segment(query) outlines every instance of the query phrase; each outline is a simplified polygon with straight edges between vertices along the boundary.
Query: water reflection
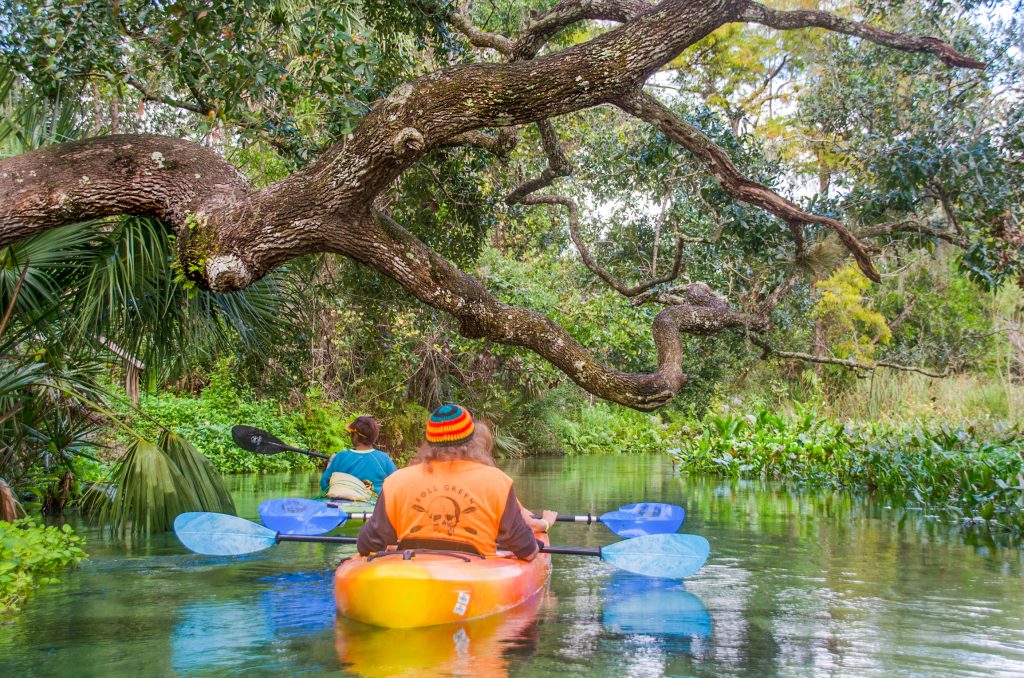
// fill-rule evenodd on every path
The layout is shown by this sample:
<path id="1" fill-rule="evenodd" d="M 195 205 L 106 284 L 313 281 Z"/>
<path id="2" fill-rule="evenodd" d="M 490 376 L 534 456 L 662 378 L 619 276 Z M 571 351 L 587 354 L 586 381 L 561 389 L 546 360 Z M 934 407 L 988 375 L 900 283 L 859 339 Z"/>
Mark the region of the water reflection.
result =
<path id="1" fill-rule="evenodd" d="M 332 592 L 332 571 L 294 572 L 255 579 L 255 585 L 268 587 L 258 594 L 233 600 L 214 599 L 182 606 L 171 637 L 172 663 L 175 673 L 191 673 L 222 668 L 237 668 L 272 646 L 298 639 L 322 635 L 333 630 L 336 612 Z"/>
<path id="2" fill-rule="evenodd" d="M 91 559 L 57 583 L 36 592 L 13 624 L 0 624 L 0 676 L 294 675 L 385 675 L 640 676 L 971 675 L 1024 676 L 1024 552 L 991 532 L 961 532 L 958 525 L 893 503 L 839 492 L 799 493 L 775 484 L 677 476 L 663 458 L 617 457 L 530 460 L 510 470 L 524 504 L 576 513 L 601 513 L 642 499 L 684 505 L 688 513 L 683 530 L 706 536 L 712 544 L 711 560 L 684 586 L 616 574 L 597 558 L 557 556 L 547 597 L 508 615 L 450 627 L 399 631 L 374 629 L 335 618 L 332 569 L 353 547 L 287 543 L 246 558 L 206 558 L 185 552 L 173 535 L 155 535 L 126 542 L 81 524 Z M 275 497 L 307 496 L 318 487 L 311 474 L 229 477 L 242 516 L 256 520 L 258 502 Z M 601 525 L 559 524 L 552 533 L 554 543 L 598 547 L 618 539 Z M 351 536 L 360 526 L 352 522 L 340 529 Z"/>
<path id="3" fill-rule="evenodd" d="M 509 612 L 461 624 L 452 624 L 414 629 L 383 629 L 365 625 L 338 617 L 336 629 L 336 648 L 339 661 L 344 669 L 368 678 L 388 676 L 422 676 L 426 675 L 499 677 L 508 675 L 513 660 L 522 660 L 536 653 L 539 636 L 538 612 L 546 595 L 542 592 Z"/>
<path id="4" fill-rule="evenodd" d="M 260 595 L 261 614 L 269 619 L 273 634 L 278 637 L 302 636 L 327 632 L 333 629 L 336 615 L 336 608 L 333 596 L 333 570 L 313 572 L 296 572 L 257 580 L 258 583 L 269 583 L 271 588 Z"/>
<path id="5" fill-rule="evenodd" d="M 308 669 L 309 656 L 332 638 L 336 659 L 323 661 L 323 668 L 338 666 L 347 672 L 364 677 L 437 675 L 452 676 L 507 676 L 513 662 L 533 655 L 537 651 L 539 609 L 556 604 L 552 596 L 544 591 L 508 613 L 460 624 L 414 629 L 385 629 L 368 626 L 337 616 L 333 595 L 333 571 L 296 572 L 256 579 L 254 584 L 267 588 L 250 598 L 208 600 L 181 606 L 171 637 L 172 669 L 178 675 L 252 669 L 295 670 L 302 661 Z M 282 652 L 270 652 L 272 648 L 301 648 L 294 660 Z"/>
<path id="6" fill-rule="evenodd" d="M 609 579 L 602 592 L 602 622 L 606 630 L 619 634 L 646 635 L 658 638 L 705 638 L 711 635 L 712 620 L 701 598 L 686 590 L 684 582 L 646 578 L 635 575 L 616 572 Z"/>
<path id="7" fill-rule="evenodd" d="M 681 581 L 651 579 L 623 573 L 614 573 L 601 588 L 601 621 L 606 637 L 603 644 L 615 643 L 621 647 L 621 652 L 629 657 L 628 672 L 630 676 L 663 676 L 671 673 L 685 661 L 701 654 L 703 645 L 712 632 L 712 618 L 701 599 L 687 590 Z"/>

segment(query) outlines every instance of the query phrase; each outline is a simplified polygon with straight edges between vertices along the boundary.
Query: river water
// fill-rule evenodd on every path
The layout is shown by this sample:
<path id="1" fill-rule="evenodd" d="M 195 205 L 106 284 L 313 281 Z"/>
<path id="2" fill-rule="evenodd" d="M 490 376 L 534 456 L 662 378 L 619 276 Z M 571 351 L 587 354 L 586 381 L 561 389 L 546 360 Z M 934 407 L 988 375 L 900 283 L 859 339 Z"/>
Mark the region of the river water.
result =
<path id="1" fill-rule="evenodd" d="M 336 618 L 330 585 L 334 565 L 353 547 L 291 543 L 238 559 L 190 555 L 171 534 L 120 542 L 86 527 L 90 560 L 56 584 L 37 591 L 15 622 L 0 626 L 0 676 L 346 675 L 585 676 L 1024 676 L 1024 550 L 978 541 L 937 517 L 839 493 L 809 494 L 757 483 L 679 477 L 664 458 L 619 456 L 539 459 L 506 464 L 524 504 L 576 513 L 601 512 L 640 500 L 678 503 L 689 511 L 682 531 L 705 535 L 712 545 L 709 563 L 684 584 L 644 579 L 614 571 L 594 558 L 557 556 L 550 585 L 538 598 L 514 612 L 477 622 L 418 630 L 380 630 Z M 316 479 L 305 476 L 229 477 L 241 516 L 256 519 L 258 502 L 268 498 L 314 495 Z M 559 524 L 552 532 L 552 543 L 597 546 L 617 539 L 599 525 Z M 348 525 L 340 533 L 355 534 L 359 525 Z"/>

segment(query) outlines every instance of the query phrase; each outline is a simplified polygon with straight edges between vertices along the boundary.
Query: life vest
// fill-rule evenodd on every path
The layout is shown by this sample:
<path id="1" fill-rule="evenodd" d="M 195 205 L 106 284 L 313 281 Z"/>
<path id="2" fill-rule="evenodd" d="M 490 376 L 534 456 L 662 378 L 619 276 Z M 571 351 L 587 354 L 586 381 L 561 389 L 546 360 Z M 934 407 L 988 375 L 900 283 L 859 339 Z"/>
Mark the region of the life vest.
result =
<path id="1" fill-rule="evenodd" d="M 496 551 L 496 540 L 513 481 L 499 469 L 470 461 L 443 461 L 431 463 L 429 469 L 423 464 L 403 468 L 390 475 L 384 482 L 382 494 L 388 518 L 400 541 L 408 538 L 430 540 L 454 541 L 471 544 L 481 555 L 494 555 Z"/>

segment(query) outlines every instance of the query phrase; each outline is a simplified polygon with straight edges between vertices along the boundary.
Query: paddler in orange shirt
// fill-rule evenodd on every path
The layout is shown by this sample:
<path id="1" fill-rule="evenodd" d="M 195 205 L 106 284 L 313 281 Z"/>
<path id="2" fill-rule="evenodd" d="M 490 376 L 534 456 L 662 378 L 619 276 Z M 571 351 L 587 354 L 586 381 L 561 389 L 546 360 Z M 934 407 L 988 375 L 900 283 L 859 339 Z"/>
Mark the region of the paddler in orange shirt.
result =
<path id="1" fill-rule="evenodd" d="M 426 439 L 409 465 L 386 477 L 372 517 L 364 524 L 358 536 L 357 549 L 362 556 L 396 546 L 400 549 L 419 548 L 467 552 L 487 556 L 496 555 L 498 549 L 507 550 L 522 560 L 532 560 L 539 551 L 535 531 L 546 532 L 557 518 L 557 512 L 545 511 L 541 520 L 535 520 L 520 506 L 510 477 L 496 467 L 492 456 L 493 436 L 486 424 L 474 422 L 470 413 L 459 405 L 447 404 L 434 411 L 427 423 Z"/>

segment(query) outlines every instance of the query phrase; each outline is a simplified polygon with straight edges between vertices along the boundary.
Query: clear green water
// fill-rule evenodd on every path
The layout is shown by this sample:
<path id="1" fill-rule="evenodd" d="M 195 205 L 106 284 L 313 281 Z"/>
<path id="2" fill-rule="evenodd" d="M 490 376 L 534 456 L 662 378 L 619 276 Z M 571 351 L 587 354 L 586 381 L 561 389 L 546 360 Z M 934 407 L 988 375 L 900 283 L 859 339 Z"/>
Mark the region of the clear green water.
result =
<path id="1" fill-rule="evenodd" d="M 1024 550 L 969 543 L 958 529 L 917 511 L 899 512 L 880 503 L 838 494 L 795 494 L 759 484 L 676 478 L 666 459 L 602 457 L 536 460 L 508 465 L 524 504 L 573 512 L 602 511 L 642 499 L 684 504 L 689 513 L 683 530 L 707 536 L 712 546 L 712 560 L 683 587 L 615 574 L 593 558 L 557 557 L 550 588 L 528 608 L 489 621 L 423 630 L 383 631 L 336 619 L 330 589 L 333 566 L 350 548 L 286 543 L 262 554 L 236 559 L 191 556 L 168 534 L 124 544 L 88 530 L 90 561 L 56 585 L 40 589 L 15 623 L 0 626 L 0 676 L 334 675 L 691 676 L 853 675 L 860 676 L 1024 676 Z M 253 519 L 261 499 L 312 494 L 315 477 L 269 476 L 230 479 L 242 515 Z M 602 545 L 615 539 L 600 526 L 560 525 L 552 532 L 555 544 Z"/>

